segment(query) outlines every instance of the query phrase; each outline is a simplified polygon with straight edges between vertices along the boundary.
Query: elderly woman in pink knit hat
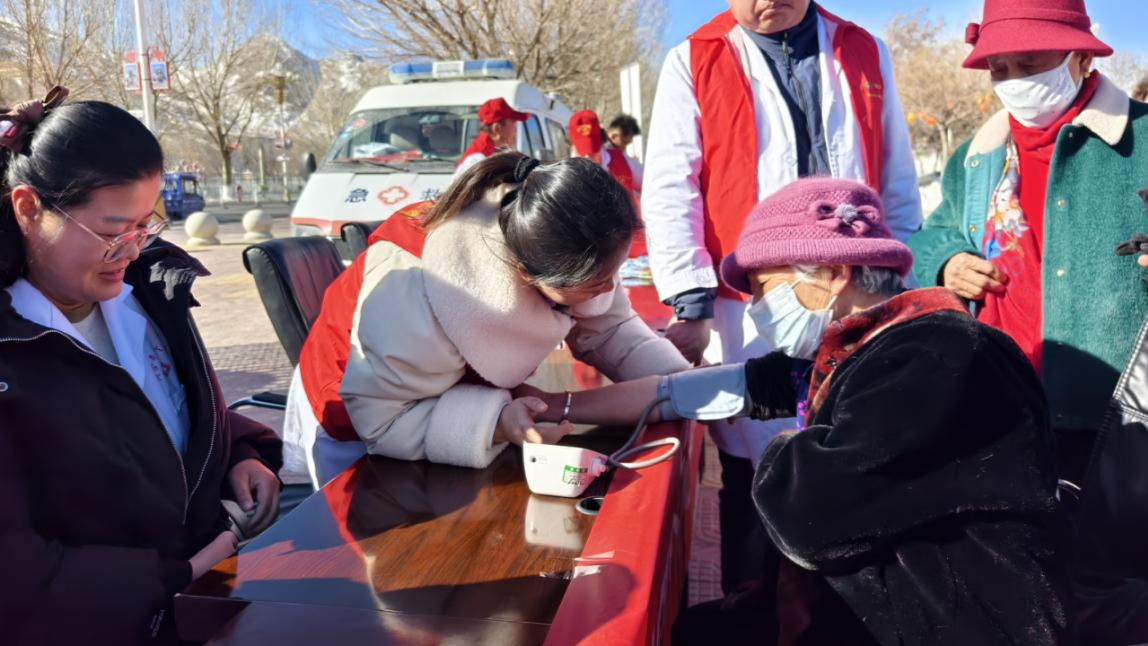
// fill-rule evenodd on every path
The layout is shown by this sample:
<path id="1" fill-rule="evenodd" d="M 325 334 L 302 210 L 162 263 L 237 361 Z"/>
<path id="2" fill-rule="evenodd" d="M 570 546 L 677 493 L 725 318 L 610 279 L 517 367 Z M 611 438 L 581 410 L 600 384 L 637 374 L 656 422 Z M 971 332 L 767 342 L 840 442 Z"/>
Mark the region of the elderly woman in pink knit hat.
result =
<path id="1" fill-rule="evenodd" d="M 767 547 L 778 564 L 776 580 L 766 581 L 750 621 L 733 620 L 714 609 L 707 625 L 694 614 L 674 643 L 713 640 L 714 635 L 769 644 L 1066 644 L 1070 613 L 1065 568 L 1057 554 L 1059 513 L 1047 412 L 1039 381 L 1024 355 L 1006 334 L 975 321 L 955 294 L 940 288 L 905 291 L 902 281 L 913 263 L 909 248 L 891 237 L 878 195 L 864 185 L 837 179 L 803 179 L 761 202 L 750 214 L 735 253 L 722 261 L 721 274 L 727 284 L 753 297 L 750 311 L 759 331 L 779 352 L 743 364 L 704 368 L 572 394 L 566 417 L 575 422 L 632 424 L 648 401 L 665 398 L 654 415 L 661 419 L 785 418 L 798 411 L 794 385 L 795 359 L 812 360 L 811 369 L 799 372 L 809 388 L 802 430 L 779 435 L 766 450 L 755 476 L 754 498 L 772 544 Z M 563 411 L 565 395 L 557 394 L 549 410 Z M 774 643 L 770 625 L 783 637 Z"/>

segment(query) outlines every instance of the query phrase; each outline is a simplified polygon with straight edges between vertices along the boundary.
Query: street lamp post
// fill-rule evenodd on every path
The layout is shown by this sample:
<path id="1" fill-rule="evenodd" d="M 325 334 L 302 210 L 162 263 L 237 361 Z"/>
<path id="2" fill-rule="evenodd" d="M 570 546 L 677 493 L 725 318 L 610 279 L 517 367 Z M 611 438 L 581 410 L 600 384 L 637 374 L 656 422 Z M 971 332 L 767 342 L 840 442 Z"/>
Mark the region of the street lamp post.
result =
<path id="1" fill-rule="evenodd" d="M 288 141 L 286 136 L 285 93 L 288 80 L 287 74 L 278 66 L 271 76 L 272 84 L 276 92 L 277 115 L 279 124 L 277 148 L 282 149 L 278 159 L 282 165 L 283 189 L 283 198 L 285 202 L 290 202 L 290 195 L 288 185 L 288 157 L 286 153 L 288 148 Z"/>
<path id="2" fill-rule="evenodd" d="M 136 24 L 136 47 L 140 57 L 141 86 L 143 102 L 143 124 L 151 131 L 155 133 L 154 95 L 151 83 L 150 58 L 149 51 L 147 47 L 146 20 L 143 5 L 143 0 L 134 0 L 134 13 Z"/>

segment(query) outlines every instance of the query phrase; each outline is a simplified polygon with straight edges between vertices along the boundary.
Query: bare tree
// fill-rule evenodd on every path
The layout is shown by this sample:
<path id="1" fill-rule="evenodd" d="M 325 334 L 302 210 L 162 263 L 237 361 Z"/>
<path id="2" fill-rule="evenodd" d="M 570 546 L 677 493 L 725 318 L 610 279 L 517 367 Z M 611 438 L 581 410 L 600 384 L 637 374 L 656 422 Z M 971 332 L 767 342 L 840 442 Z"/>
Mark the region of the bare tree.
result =
<path id="1" fill-rule="evenodd" d="M 604 111 L 617 108 L 616 74 L 625 65 L 638 61 L 651 70 L 660 58 L 660 43 L 665 24 L 665 5 L 655 0 L 334 0 L 330 4 L 341 18 L 347 35 L 368 46 L 364 53 L 385 62 L 402 58 L 444 60 L 498 57 L 512 60 L 519 75 L 546 91 L 559 91 L 574 104 Z"/>
<path id="2" fill-rule="evenodd" d="M 1129 93 L 1133 92 L 1139 82 L 1148 75 L 1148 59 L 1131 54 L 1120 52 L 1108 58 L 1096 59 L 1095 65 L 1103 73 L 1112 80 L 1115 84 Z"/>
<path id="3" fill-rule="evenodd" d="M 99 85 L 103 77 L 97 72 L 106 54 L 104 46 L 114 21 L 115 3 L 104 0 L 0 0 L 0 20 L 5 21 L 6 35 L 13 41 L 6 44 L 17 60 L 10 62 L 12 71 L 18 71 L 23 97 L 0 97 L 6 100 L 35 98 L 54 85 L 66 85 L 76 96 L 83 96 Z"/>
<path id="4" fill-rule="evenodd" d="M 938 167 L 946 162 L 956 145 L 973 135 L 983 122 L 1001 106 L 992 90 L 988 74 L 982 71 L 962 69 L 961 64 L 969 50 L 961 40 L 942 40 L 943 22 L 931 20 L 927 10 L 920 10 L 911 15 L 898 15 L 887 25 L 885 37 L 892 59 L 899 94 L 903 104 L 916 151 L 920 157 L 933 157 Z"/>
<path id="5" fill-rule="evenodd" d="M 293 126 L 294 137 L 299 151 L 322 155 L 332 143 L 346 123 L 349 115 L 365 89 L 384 83 L 386 77 L 385 70 L 382 66 L 368 62 L 354 55 L 346 54 L 319 61 L 320 77 L 312 99 Z"/>
<path id="6" fill-rule="evenodd" d="M 125 53 L 135 52 L 142 62 L 148 52 L 137 52 L 135 16 L 130 0 L 114 0 L 115 12 L 114 28 L 109 32 L 106 47 L 108 54 L 99 73 L 106 81 L 102 87 L 103 99 L 131 110 L 142 110 L 141 93 L 128 91 L 123 85 L 122 68 Z M 150 0 L 147 4 L 149 41 L 144 45 L 154 53 L 157 48 L 168 66 L 169 77 L 182 68 L 202 35 L 187 32 L 188 25 L 181 24 L 180 0 Z M 163 143 L 174 130 L 186 131 L 186 111 L 173 104 L 173 95 L 170 91 L 155 93 L 156 135 Z"/>
<path id="7" fill-rule="evenodd" d="M 253 0 L 179 0 L 168 3 L 160 20 L 162 34 L 160 41 L 168 43 L 167 50 L 173 54 L 170 73 L 173 89 L 167 108 L 168 119 L 183 126 L 183 117 L 198 127 L 219 156 L 224 188 L 232 184 L 232 155 L 238 148 L 260 109 L 267 106 L 271 90 L 267 78 L 275 63 L 275 54 L 262 38 L 274 32 L 274 23 Z"/>

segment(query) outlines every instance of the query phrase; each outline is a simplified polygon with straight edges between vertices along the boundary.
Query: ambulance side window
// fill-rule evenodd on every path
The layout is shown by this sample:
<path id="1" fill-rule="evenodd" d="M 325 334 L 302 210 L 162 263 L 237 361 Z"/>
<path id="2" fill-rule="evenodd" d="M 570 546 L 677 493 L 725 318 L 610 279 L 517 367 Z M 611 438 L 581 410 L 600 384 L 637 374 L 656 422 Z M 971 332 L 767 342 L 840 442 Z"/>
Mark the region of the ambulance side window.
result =
<path id="1" fill-rule="evenodd" d="M 536 158 L 541 159 L 546 148 L 545 142 L 537 116 L 531 115 L 524 125 L 527 136 L 527 140 L 530 154 Z"/>
<path id="2" fill-rule="evenodd" d="M 547 124 L 551 138 L 551 147 L 557 160 L 565 159 L 570 157 L 570 148 L 565 127 L 558 123 L 552 120 L 547 120 Z"/>

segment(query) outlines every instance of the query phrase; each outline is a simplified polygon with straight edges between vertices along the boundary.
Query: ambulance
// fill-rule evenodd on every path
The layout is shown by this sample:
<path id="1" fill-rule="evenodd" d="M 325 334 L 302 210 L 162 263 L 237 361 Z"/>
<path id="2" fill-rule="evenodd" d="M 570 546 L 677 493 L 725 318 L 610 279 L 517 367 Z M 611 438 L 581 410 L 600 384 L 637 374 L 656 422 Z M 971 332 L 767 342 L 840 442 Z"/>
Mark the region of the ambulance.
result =
<path id="1" fill-rule="evenodd" d="M 572 112 L 556 97 L 519 80 L 509 60 L 491 60 L 395 64 L 389 69 L 390 84 L 369 89 L 351 112 L 345 125 L 308 180 L 292 212 L 290 220 L 294 236 L 325 236 L 338 240 L 343 225 L 349 222 L 379 222 L 408 204 L 440 197 L 451 181 L 461 155 L 479 131 L 478 107 L 487 100 L 500 97 L 516 110 L 529 114 L 527 121 L 518 124 L 517 141 L 519 150 L 545 161 L 569 157 L 569 146 L 564 127 Z"/>

